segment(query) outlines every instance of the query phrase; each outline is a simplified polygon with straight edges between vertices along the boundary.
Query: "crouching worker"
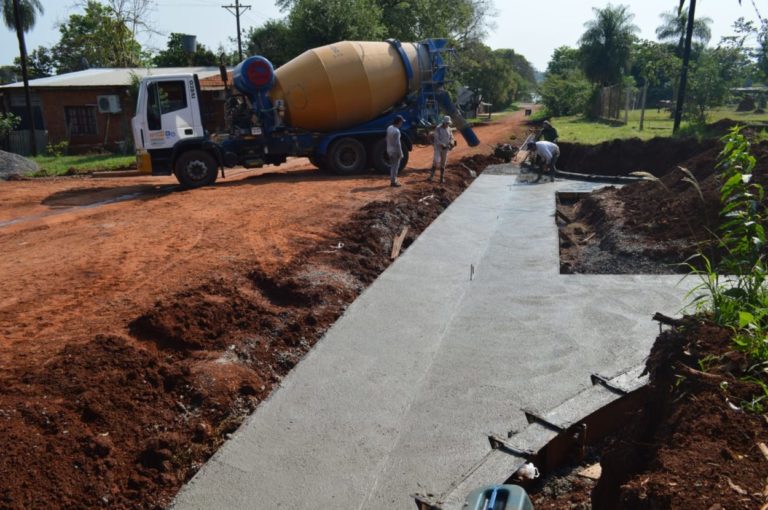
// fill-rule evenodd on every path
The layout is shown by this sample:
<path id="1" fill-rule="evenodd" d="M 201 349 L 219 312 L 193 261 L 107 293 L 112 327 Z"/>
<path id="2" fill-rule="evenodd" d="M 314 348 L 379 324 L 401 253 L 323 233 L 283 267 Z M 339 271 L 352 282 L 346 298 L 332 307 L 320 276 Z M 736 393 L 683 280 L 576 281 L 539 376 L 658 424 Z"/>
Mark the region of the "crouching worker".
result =
<path id="1" fill-rule="evenodd" d="M 529 142 L 527 145 L 527 150 L 539 156 L 543 162 L 543 167 L 538 179 L 536 180 L 538 181 L 549 166 L 549 175 L 551 180 L 554 181 L 555 172 L 557 171 L 556 164 L 560 154 L 560 148 L 554 143 L 546 141 L 539 141 L 537 142 Z"/>
<path id="2" fill-rule="evenodd" d="M 440 126 L 437 127 L 434 136 L 434 159 L 432 169 L 428 180 L 431 181 L 434 177 L 435 172 L 438 167 L 440 168 L 440 182 L 444 184 L 445 180 L 444 174 L 447 162 L 447 157 L 448 153 L 456 144 L 451 129 L 451 117 L 445 116 Z"/>

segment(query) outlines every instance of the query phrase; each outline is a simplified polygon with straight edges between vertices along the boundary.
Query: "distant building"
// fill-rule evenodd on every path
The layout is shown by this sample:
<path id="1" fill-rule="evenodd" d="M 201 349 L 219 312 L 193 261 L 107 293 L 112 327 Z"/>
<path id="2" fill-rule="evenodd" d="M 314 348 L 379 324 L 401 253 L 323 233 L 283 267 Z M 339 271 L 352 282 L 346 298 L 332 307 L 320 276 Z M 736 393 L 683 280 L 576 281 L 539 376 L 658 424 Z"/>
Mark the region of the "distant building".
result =
<path id="1" fill-rule="evenodd" d="M 149 75 L 197 74 L 200 81 L 203 114 L 210 130 L 218 130 L 224 127 L 223 105 L 225 88 L 218 67 L 182 67 L 178 68 L 102 68 L 79 71 L 30 81 L 37 139 L 38 151 L 42 151 L 47 143 L 68 142 L 71 152 L 85 152 L 99 150 L 129 152 L 133 150 L 130 122 L 135 110 L 135 100 L 129 91 L 133 75 L 142 78 Z M 0 140 L 0 148 L 4 145 L 12 152 L 28 154 L 30 149 L 26 132 L 30 128 L 24 95 L 23 83 L 19 82 L 0 86 L 0 111 L 13 113 L 21 117 L 22 123 L 6 142 Z M 228 77 L 231 83 L 231 70 Z"/>

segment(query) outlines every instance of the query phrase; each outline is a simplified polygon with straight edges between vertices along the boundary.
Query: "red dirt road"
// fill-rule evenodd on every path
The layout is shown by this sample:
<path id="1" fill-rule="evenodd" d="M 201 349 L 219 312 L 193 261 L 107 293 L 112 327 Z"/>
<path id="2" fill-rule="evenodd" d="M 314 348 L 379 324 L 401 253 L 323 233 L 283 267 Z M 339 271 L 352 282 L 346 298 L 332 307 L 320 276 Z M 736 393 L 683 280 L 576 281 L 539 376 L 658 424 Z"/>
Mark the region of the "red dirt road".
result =
<path id="1" fill-rule="evenodd" d="M 269 167 L 256 171 L 234 170 L 214 187 L 180 192 L 173 178 L 64 178 L 0 183 L 0 274 L 4 275 L 0 296 L 0 373 L 13 360 L 13 365 L 39 363 L 68 343 L 90 338 L 95 334 L 126 334 L 126 323 L 161 297 L 198 283 L 202 278 L 226 272 L 244 262 L 257 260 L 266 269 L 285 263 L 302 248 L 322 238 L 367 202 L 398 194 L 383 176 L 336 177 L 320 174 L 304 159 L 296 159 L 280 167 Z M 471 149 L 461 140 L 450 156 L 453 161 L 467 155 L 490 152 L 489 145 L 508 140 L 511 133 L 521 131 L 522 112 L 475 129 L 483 144 Z M 405 186 L 423 179 L 432 157 L 431 147 L 415 148 L 403 180 Z"/>

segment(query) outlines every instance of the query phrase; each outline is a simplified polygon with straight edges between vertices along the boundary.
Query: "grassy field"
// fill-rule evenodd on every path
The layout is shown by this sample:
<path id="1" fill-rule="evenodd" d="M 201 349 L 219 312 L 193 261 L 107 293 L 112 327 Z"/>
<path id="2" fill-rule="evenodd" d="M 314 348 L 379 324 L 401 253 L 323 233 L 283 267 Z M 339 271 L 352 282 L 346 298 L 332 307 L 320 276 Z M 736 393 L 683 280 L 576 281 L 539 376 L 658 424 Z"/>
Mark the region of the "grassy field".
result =
<path id="1" fill-rule="evenodd" d="M 121 155 L 102 154 L 98 155 L 62 156 L 61 157 L 47 156 L 40 156 L 32 158 L 39 165 L 41 169 L 35 176 L 53 176 L 60 175 L 89 173 L 95 171 L 103 171 L 123 169 L 129 168 L 135 165 L 136 159 L 134 155 Z"/>
<path id="2" fill-rule="evenodd" d="M 593 144 L 615 139 L 635 138 L 648 139 L 659 136 L 672 136 L 673 121 L 668 111 L 657 112 L 654 108 L 645 112 L 644 131 L 639 131 L 640 111 L 630 111 L 628 124 L 614 126 L 608 123 L 586 121 L 580 116 L 557 117 L 550 120 L 558 131 L 560 141 L 588 144 Z M 768 122 L 768 114 L 760 114 L 737 112 L 732 108 L 723 107 L 711 111 L 708 117 L 708 122 L 710 123 L 727 118 L 748 123 Z M 684 122 L 681 128 L 685 130 L 687 124 Z"/>

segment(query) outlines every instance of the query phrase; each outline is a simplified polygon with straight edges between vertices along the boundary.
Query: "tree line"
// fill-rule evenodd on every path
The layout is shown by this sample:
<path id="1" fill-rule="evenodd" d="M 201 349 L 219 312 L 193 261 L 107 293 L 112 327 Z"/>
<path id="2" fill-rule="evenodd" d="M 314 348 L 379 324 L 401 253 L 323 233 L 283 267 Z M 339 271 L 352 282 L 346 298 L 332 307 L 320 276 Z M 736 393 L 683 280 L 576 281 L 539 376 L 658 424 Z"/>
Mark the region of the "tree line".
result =
<path id="1" fill-rule="evenodd" d="M 548 114 L 554 116 L 581 114 L 591 119 L 600 115 L 599 95 L 601 87 L 612 86 L 646 88 L 648 105 L 657 105 L 662 101 L 673 101 L 677 98 L 684 53 L 688 13 L 682 8 L 663 13 L 656 31 L 657 41 L 640 39 L 629 7 L 622 5 L 594 9 L 595 17 L 588 22 L 576 48 L 563 46 L 555 50 L 545 72 L 545 79 L 540 88 L 541 97 Z M 768 21 L 762 19 L 759 25 L 741 18 L 734 23 L 732 35 L 725 37 L 714 47 L 709 46 L 712 20 L 705 17 L 693 17 L 692 40 L 683 115 L 689 120 L 703 124 L 710 108 L 724 104 L 730 96 L 732 88 L 764 83 L 768 77 Z"/>
<path id="2" fill-rule="evenodd" d="M 455 0 L 451 2 L 430 0 L 277 0 L 284 16 L 244 30 L 244 46 L 249 55 L 263 55 L 278 66 L 309 49 L 342 40 L 381 40 L 392 38 L 407 42 L 431 38 L 447 38 L 458 51 L 452 68 L 454 93 L 462 84 L 499 110 L 532 92 L 535 87 L 535 71 L 526 58 L 511 49 L 493 50 L 482 42 L 495 12 L 492 0 Z M 30 79 L 98 67 L 157 67 L 233 65 L 237 63 L 237 52 L 222 45 L 215 51 L 198 42 L 196 52 L 190 56 L 182 49 L 182 33 L 170 33 L 164 49 L 153 51 L 142 47 L 138 40 L 140 33 L 154 31 L 149 21 L 155 0 L 88 0 L 79 4 L 79 9 L 59 25 L 59 41 L 51 47 L 40 46 L 28 53 L 27 64 Z M 35 16 L 43 11 L 39 0 L 19 0 L 26 20 L 25 32 L 34 26 Z M 17 56 L 14 66 L 0 67 L 0 82 L 14 81 L 20 74 L 20 61 Z M 4 8 L 11 4 L 13 0 L 2 0 Z M 235 43 L 233 38 L 228 41 L 230 47 Z"/>

